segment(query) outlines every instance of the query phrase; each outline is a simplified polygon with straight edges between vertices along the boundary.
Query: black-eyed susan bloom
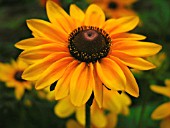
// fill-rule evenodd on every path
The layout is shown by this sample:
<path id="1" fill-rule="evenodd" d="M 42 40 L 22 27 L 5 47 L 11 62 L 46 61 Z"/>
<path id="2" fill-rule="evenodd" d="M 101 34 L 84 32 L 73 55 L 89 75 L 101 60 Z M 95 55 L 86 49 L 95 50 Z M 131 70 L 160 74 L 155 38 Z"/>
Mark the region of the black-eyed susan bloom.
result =
<path id="1" fill-rule="evenodd" d="M 27 66 L 28 65 L 19 59 L 16 61 L 12 60 L 10 64 L 6 63 L 0 63 L 0 81 L 5 82 L 7 87 L 14 88 L 15 91 L 14 91 L 16 98 L 16 99 L 20 100 L 24 94 L 25 90 L 30 90 L 32 87 L 31 83 L 21 78 L 21 76 L 23 72 Z"/>
<path id="2" fill-rule="evenodd" d="M 107 88 L 113 90 L 122 90 L 127 92 L 133 96 L 138 97 L 139 93 L 138 86 L 132 73 L 130 72 L 129 67 L 144 70 L 155 68 L 155 66 L 149 62 L 143 59 L 143 57 L 147 57 L 155 54 L 162 49 L 160 45 L 154 43 L 138 41 L 146 38 L 144 36 L 127 32 L 135 28 L 139 21 L 139 17 L 126 17 L 118 19 L 112 19 L 105 21 L 105 16 L 101 8 L 94 4 L 90 5 L 87 9 L 85 13 L 73 3 L 70 7 L 70 16 L 58 5 L 51 1 L 47 1 L 47 12 L 50 22 L 36 19 L 28 20 L 27 24 L 35 37 L 20 41 L 16 45 L 16 47 L 25 50 L 20 54 L 20 58 L 31 64 L 23 73 L 22 77 L 26 80 L 36 81 L 35 85 L 36 89 L 42 89 L 55 83 L 56 83 L 55 89 L 55 97 L 57 100 L 70 95 L 72 103 L 76 106 L 81 106 L 87 102 L 93 92 L 98 104 L 101 108 L 103 99 L 103 88 Z"/>

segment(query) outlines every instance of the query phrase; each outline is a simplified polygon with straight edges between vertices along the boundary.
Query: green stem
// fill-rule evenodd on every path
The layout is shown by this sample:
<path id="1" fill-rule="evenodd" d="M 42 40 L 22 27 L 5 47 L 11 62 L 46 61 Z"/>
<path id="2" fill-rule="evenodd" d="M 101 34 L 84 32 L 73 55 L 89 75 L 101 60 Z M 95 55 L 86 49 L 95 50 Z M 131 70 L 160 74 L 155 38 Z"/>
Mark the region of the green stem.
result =
<path id="1" fill-rule="evenodd" d="M 86 120 L 85 128 L 90 128 L 90 106 L 87 102 L 86 105 L 85 112 L 86 110 L 85 114 Z"/>

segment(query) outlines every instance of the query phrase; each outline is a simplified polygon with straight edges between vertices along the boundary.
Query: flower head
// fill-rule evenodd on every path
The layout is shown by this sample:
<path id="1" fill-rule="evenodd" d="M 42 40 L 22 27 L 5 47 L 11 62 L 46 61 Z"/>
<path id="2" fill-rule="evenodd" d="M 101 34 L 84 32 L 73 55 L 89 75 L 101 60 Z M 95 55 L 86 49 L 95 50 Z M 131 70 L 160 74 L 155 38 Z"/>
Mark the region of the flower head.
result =
<path id="1" fill-rule="evenodd" d="M 170 125 L 170 102 L 165 102 L 167 103 L 164 103 L 156 108 L 153 112 L 151 116 L 152 118 L 153 119 L 158 120 L 162 119 L 160 126 L 162 128 L 168 128 Z M 161 94 L 170 98 L 170 79 L 168 79 L 165 81 L 165 85 L 167 86 L 163 87 L 165 86 L 152 85 L 151 88 L 154 92 Z"/>
<path id="2" fill-rule="evenodd" d="M 11 64 L 4 63 L 0 63 L 0 81 L 1 81 L 5 82 L 7 87 L 10 87 L 15 88 L 15 95 L 18 100 L 20 100 L 22 97 L 24 93 L 25 89 L 26 89 L 30 90 L 32 87 L 31 83 L 21 78 L 21 76 L 23 72 L 27 66 L 28 65 L 24 63 L 24 62 L 19 59 L 16 61 L 12 60 L 11 63 Z"/>
<path id="3" fill-rule="evenodd" d="M 80 106 L 86 103 L 92 94 L 93 91 L 97 104 L 101 107 L 103 99 L 103 88 L 105 88 L 117 91 L 123 90 L 136 97 L 138 97 L 139 93 L 138 86 L 133 76 L 128 67 L 144 70 L 155 68 L 155 66 L 149 62 L 143 59 L 143 57 L 147 57 L 155 54 L 162 49 L 160 45 L 154 43 L 138 41 L 146 38 L 144 36 L 127 32 L 135 28 L 139 21 L 139 17 L 126 17 L 118 19 L 112 19 L 105 21 L 105 16 L 101 8 L 94 4 L 90 5 L 87 9 L 85 13 L 73 3 L 70 7 L 70 16 L 58 5 L 50 0 L 47 3 L 47 12 L 50 22 L 36 19 L 28 20 L 27 24 L 35 37 L 20 41 L 15 46 L 24 50 L 20 55 L 20 57 L 31 65 L 23 72 L 22 78 L 27 80 L 36 81 L 35 85 L 36 89 L 42 89 L 48 86 L 56 84 L 54 89 L 55 93 L 55 98 L 58 100 L 70 95 L 71 101 L 75 106 Z"/>
<path id="4" fill-rule="evenodd" d="M 134 15 L 133 16 L 137 15 L 133 9 L 132 8 L 132 4 L 138 1 L 136 0 L 89 0 L 90 3 L 94 3 L 100 6 L 104 11 L 108 17 L 119 18 L 125 16 L 130 16 Z"/>

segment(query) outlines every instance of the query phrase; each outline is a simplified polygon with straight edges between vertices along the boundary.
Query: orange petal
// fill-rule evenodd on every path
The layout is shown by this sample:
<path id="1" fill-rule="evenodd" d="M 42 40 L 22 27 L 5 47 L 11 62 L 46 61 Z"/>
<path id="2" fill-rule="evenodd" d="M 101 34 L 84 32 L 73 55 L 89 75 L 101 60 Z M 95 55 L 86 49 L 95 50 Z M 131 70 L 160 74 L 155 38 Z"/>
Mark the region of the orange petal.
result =
<path id="1" fill-rule="evenodd" d="M 87 9 L 85 15 L 85 19 L 84 24 L 88 26 L 93 26 L 100 27 L 104 24 L 105 20 L 105 15 L 101 8 L 98 6 L 94 4 L 91 4 Z"/>
<path id="2" fill-rule="evenodd" d="M 70 90 L 71 102 L 76 106 L 80 106 L 86 103 L 90 97 L 92 93 L 92 86 L 94 85 L 90 85 L 91 81 L 90 83 L 91 80 L 90 75 L 91 77 L 90 73 L 91 73 L 89 68 L 86 64 L 86 63 L 83 62 L 79 64 L 75 70 L 72 76 L 70 86 Z"/>
<path id="3" fill-rule="evenodd" d="M 47 10 L 47 14 L 49 19 L 52 23 L 53 24 L 62 32 L 66 34 L 68 34 L 74 29 L 75 29 L 74 23 L 69 15 L 58 5 L 54 2 L 50 0 L 48 1 L 47 2 L 46 6 Z M 57 33 L 56 35 L 58 35 Z"/>
<path id="4" fill-rule="evenodd" d="M 37 34 L 37 37 L 42 37 L 55 41 L 57 40 L 61 42 L 65 42 L 67 39 L 67 34 L 66 34 L 59 30 L 53 25 L 50 23 L 43 20 L 33 19 L 31 20 L 27 20 L 27 24 L 30 30 L 35 34 Z"/>
<path id="5" fill-rule="evenodd" d="M 73 61 L 73 58 L 71 57 L 65 57 L 63 58 L 59 60 L 58 60 L 49 66 L 42 74 L 36 83 L 35 86 L 36 89 L 42 89 L 48 86 L 49 86 L 60 78 L 63 74 L 65 70 L 69 64 L 69 63 Z"/>
<path id="6" fill-rule="evenodd" d="M 115 51 L 115 53 L 114 51 L 112 55 L 114 55 L 110 57 L 114 57 L 113 56 L 117 57 L 120 62 L 127 66 L 140 70 L 149 70 L 155 68 L 155 65 L 154 65 L 148 61 L 147 61 L 143 59 L 142 58 L 129 56 L 125 54 L 120 53 Z"/>
<path id="7" fill-rule="evenodd" d="M 151 85 L 150 87 L 152 91 L 153 91 L 160 94 L 164 95 L 168 97 L 170 97 L 170 87 L 163 86 Z"/>
<path id="8" fill-rule="evenodd" d="M 25 90 L 24 87 L 16 87 L 15 90 L 15 95 L 17 100 L 20 100 L 24 94 Z"/>
<path id="9" fill-rule="evenodd" d="M 121 33 L 119 34 L 118 34 L 111 36 L 113 42 L 122 41 L 127 40 L 131 40 L 129 41 L 134 40 L 144 40 L 146 37 L 142 35 L 130 33 Z"/>
<path id="10" fill-rule="evenodd" d="M 121 62 L 118 58 L 112 57 L 111 58 L 117 62 L 124 73 L 124 74 L 126 78 L 126 82 L 125 91 L 131 95 L 135 97 L 138 97 L 139 95 L 139 90 L 138 85 L 133 75 L 129 69 L 129 68 L 126 67 L 128 66 L 124 66 L 124 65 L 119 62 Z"/>
<path id="11" fill-rule="evenodd" d="M 39 38 L 30 38 L 22 40 L 15 44 L 15 48 L 16 47 L 20 49 L 25 49 L 32 48 L 32 47 L 44 44 L 52 43 L 52 41 L 47 39 Z"/>
<path id="12" fill-rule="evenodd" d="M 170 111 L 169 110 L 170 106 L 170 102 L 166 102 L 168 103 L 165 103 L 159 106 L 153 111 L 152 116 L 151 114 L 152 119 L 156 119 L 157 120 L 165 118 L 169 116 L 170 116 Z"/>
<path id="13" fill-rule="evenodd" d="M 112 50 L 118 52 L 116 51 L 132 56 L 143 57 L 147 57 L 153 55 L 157 53 L 161 50 L 162 46 L 154 43 L 147 42 L 131 41 L 122 41 L 112 44 Z"/>
<path id="14" fill-rule="evenodd" d="M 115 34 L 126 32 L 131 30 L 135 28 L 139 22 L 139 18 L 135 16 L 130 16 L 121 18 L 114 20 L 116 19 L 111 19 L 106 21 L 103 27 L 104 30 L 109 33 L 110 37 L 111 36 Z"/>
<path id="15" fill-rule="evenodd" d="M 67 54 L 64 52 L 57 52 L 59 53 L 55 53 L 51 54 L 43 59 L 34 64 L 30 66 L 24 71 L 22 75 L 23 79 L 33 81 L 38 79 L 46 69 L 56 61 L 59 59 L 61 59 L 61 58 L 69 56 L 69 54 Z"/>
<path id="16" fill-rule="evenodd" d="M 61 99 L 65 97 L 69 94 L 69 90 L 70 86 L 69 87 L 70 83 L 70 80 L 72 76 L 74 70 L 78 64 L 78 61 L 76 60 L 72 62 L 71 62 L 61 78 L 59 79 L 55 88 L 55 99 L 57 100 Z"/>
<path id="17" fill-rule="evenodd" d="M 118 90 L 124 90 L 125 88 L 124 89 L 126 79 L 123 72 L 119 66 L 112 60 L 108 58 L 103 58 L 105 59 L 102 59 L 100 63 L 97 60 L 96 65 L 96 70 L 99 77 L 105 86 L 106 86 L 111 89 Z"/>

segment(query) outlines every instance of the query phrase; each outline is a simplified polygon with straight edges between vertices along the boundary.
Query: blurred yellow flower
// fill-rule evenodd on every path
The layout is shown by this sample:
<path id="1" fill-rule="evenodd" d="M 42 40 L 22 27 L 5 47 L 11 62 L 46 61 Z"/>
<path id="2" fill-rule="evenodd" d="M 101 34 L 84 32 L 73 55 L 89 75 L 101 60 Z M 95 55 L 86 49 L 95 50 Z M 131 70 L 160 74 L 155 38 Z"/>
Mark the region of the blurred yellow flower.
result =
<path id="1" fill-rule="evenodd" d="M 24 94 L 25 90 L 30 90 L 32 87 L 31 83 L 21 78 L 21 76 L 23 72 L 27 66 L 28 65 L 24 63 L 24 62 L 19 59 L 16 61 L 12 60 L 11 63 L 11 64 L 4 63 L 0 63 L 0 81 L 1 81 L 5 82 L 7 87 L 14 88 L 15 88 L 15 95 L 18 100 L 20 100 Z"/>
<path id="2" fill-rule="evenodd" d="M 109 128 L 115 126 L 117 122 L 117 116 L 118 114 L 122 114 L 126 115 L 129 114 L 129 107 L 131 103 L 131 101 L 129 97 L 124 93 L 119 94 L 117 91 L 113 91 L 105 89 L 104 91 L 104 95 L 105 93 L 108 94 L 104 96 L 103 103 L 104 104 L 102 109 L 98 107 L 98 106 L 95 100 L 94 99 L 91 108 L 91 123 L 94 127 L 99 128 L 104 127 Z M 84 126 L 85 124 L 85 105 L 84 105 L 80 107 L 76 107 L 70 102 L 70 98 L 68 97 L 64 99 L 59 101 L 57 105 L 55 106 L 54 110 L 56 115 L 62 118 L 64 118 L 68 117 L 74 113 L 75 113 L 76 118 L 79 123 Z M 112 119 L 111 123 L 110 120 L 110 119 Z M 110 127 L 108 126 L 111 125 Z"/>
<path id="3" fill-rule="evenodd" d="M 161 50 L 161 46 L 157 44 L 149 42 L 143 42 L 139 40 L 145 39 L 145 36 L 130 33 L 126 33 L 135 28 L 139 21 L 138 17 L 131 16 L 118 19 L 112 19 L 105 21 L 105 16 L 101 8 L 94 4 L 90 5 L 87 9 L 85 13 L 73 3 L 70 7 L 70 16 L 58 5 L 50 0 L 47 3 L 47 12 L 50 22 L 36 19 L 28 20 L 27 24 L 33 34 L 34 38 L 23 40 L 17 43 L 16 47 L 25 50 L 20 54 L 20 58 L 31 64 L 23 73 L 22 77 L 27 80 L 36 81 L 35 85 L 36 89 L 42 89 L 47 87 L 56 82 L 55 91 L 55 99 L 58 100 L 70 95 L 71 101 L 75 106 L 82 106 L 88 101 L 93 91 L 96 102 L 102 108 L 103 94 L 103 88 L 107 88 L 113 90 L 122 90 L 127 92 L 133 96 L 138 97 L 139 93 L 139 89 L 134 77 L 128 67 L 135 68 L 142 70 L 148 70 L 156 67 L 149 62 L 143 59 L 143 57 L 147 57 L 155 54 Z"/>
<path id="4" fill-rule="evenodd" d="M 165 102 L 167 103 L 164 103 L 156 108 L 153 112 L 151 116 L 152 119 L 159 120 L 161 119 L 160 127 L 163 128 L 169 128 L 170 124 L 170 102 Z M 170 98 L 170 79 L 168 79 L 165 81 L 165 85 L 167 86 L 164 86 L 152 85 L 151 88 L 154 92 L 161 94 Z"/>
<path id="5" fill-rule="evenodd" d="M 90 2 L 90 3 L 94 3 L 101 7 L 104 11 L 108 17 L 117 18 L 119 18 L 125 16 L 133 16 L 137 15 L 133 9 L 132 8 L 133 3 L 137 2 L 137 0 L 86 0 Z"/>

